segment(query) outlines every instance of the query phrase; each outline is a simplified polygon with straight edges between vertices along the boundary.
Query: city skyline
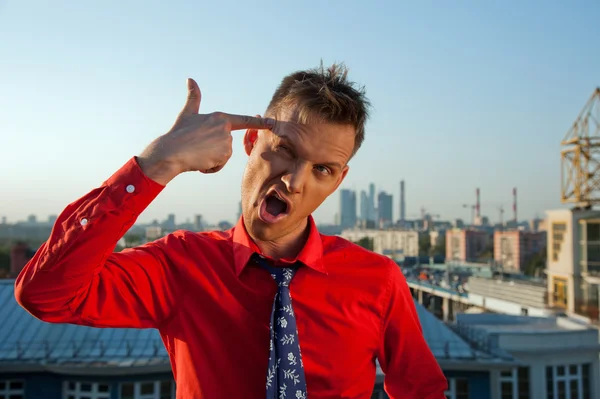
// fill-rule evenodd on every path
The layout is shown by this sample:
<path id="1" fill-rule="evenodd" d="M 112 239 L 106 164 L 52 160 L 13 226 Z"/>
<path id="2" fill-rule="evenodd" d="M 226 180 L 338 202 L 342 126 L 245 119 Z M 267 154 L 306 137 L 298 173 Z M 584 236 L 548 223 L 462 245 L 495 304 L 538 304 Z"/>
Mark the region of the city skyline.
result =
<path id="1" fill-rule="evenodd" d="M 331 216 L 331 221 L 315 218 L 319 224 L 334 224 L 345 225 L 342 221 L 343 205 L 343 199 L 344 193 L 353 193 L 354 218 L 348 223 L 353 226 L 357 221 L 366 220 L 376 221 L 380 219 L 379 210 L 381 196 L 390 197 L 388 205 L 386 201 L 386 214 L 391 215 L 391 219 L 386 216 L 385 220 L 390 221 L 394 223 L 401 220 L 401 207 L 400 198 L 402 190 L 404 190 L 405 200 L 404 204 L 406 220 L 420 220 L 423 213 L 436 215 L 438 220 L 449 221 L 460 219 L 466 224 L 471 224 L 474 214 L 473 208 L 476 203 L 476 190 L 473 194 L 472 200 L 460 205 L 464 214 L 456 217 L 448 217 L 428 208 L 420 207 L 413 212 L 406 212 L 406 208 L 411 210 L 415 207 L 406 207 L 407 186 L 405 180 L 400 180 L 398 185 L 399 189 L 397 194 L 383 188 L 379 188 L 373 183 L 369 183 L 367 187 L 358 189 L 340 188 L 331 197 L 337 196 L 338 207 L 335 213 Z M 212 219 L 209 214 L 199 212 L 189 215 L 171 211 L 166 214 L 149 218 L 139 217 L 138 224 L 149 224 L 155 221 L 161 222 L 174 214 L 177 224 L 192 223 L 200 215 L 205 222 L 212 225 L 225 221 L 235 224 L 239 217 L 241 210 L 241 203 L 238 203 L 236 211 L 231 218 Z M 502 204 L 502 221 L 499 215 L 500 209 L 497 207 L 493 208 L 496 214 L 486 212 L 486 205 L 481 205 L 481 216 L 488 219 L 492 224 L 514 220 L 515 192 L 515 187 L 511 191 L 511 203 Z M 12 218 L 8 215 L 0 214 L 0 222 L 12 224 L 32 221 L 32 217 L 36 218 L 38 223 L 44 223 L 51 219 L 53 223 L 58 213 L 43 215 L 32 212 L 25 212 L 26 216 L 19 218 Z M 521 217 L 519 212 L 516 221 L 527 221 L 546 217 L 545 213 L 552 210 L 548 209 L 536 213 L 531 217 Z M 564 205 L 553 209 L 564 209 Z M 496 200 L 493 204 L 500 204 Z M 519 210 L 521 205 L 519 200 Z"/>
<path id="2" fill-rule="evenodd" d="M 221 2 L 201 5 L 188 1 L 185 14 L 167 5 L 140 7 L 58 2 L 37 5 L 37 12 L 32 14 L 28 5 L 17 2 L 3 2 L 0 25 L 7 40 L 0 42 L 0 52 L 12 62 L 0 65 L 0 127 L 6 140 L 0 151 L 5 169 L 1 179 L 0 213 L 11 220 L 26 219 L 28 214 L 54 215 L 107 179 L 130 158 L 141 153 L 146 145 L 169 129 L 185 101 L 185 78 L 195 77 L 202 91 L 202 112 L 220 111 L 252 115 L 262 113 L 281 78 L 294 70 L 343 61 L 349 66 L 351 79 L 365 86 L 374 107 L 363 145 L 350 163 L 350 172 L 339 188 L 354 189 L 373 183 L 394 195 L 394 211 L 397 215 L 398 180 L 406 180 L 407 218 L 425 208 L 448 219 L 470 220 L 470 211 L 461 206 L 472 200 L 475 187 L 482 189 L 482 214 L 497 221 L 497 205 L 510 209 L 512 187 L 519 188 L 519 219 L 530 219 L 550 209 L 565 208 L 560 202 L 560 142 L 599 83 L 600 54 L 588 50 L 595 47 L 597 2 L 575 7 L 554 3 L 539 7 L 533 4 L 437 5 L 434 13 L 427 4 L 388 4 L 375 6 L 358 2 L 351 7 L 319 6 L 319 14 L 310 7 L 299 9 L 290 4 L 267 6 L 270 21 L 287 21 L 288 33 L 275 36 L 269 23 L 246 29 L 249 20 L 263 21 L 265 10 L 255 4 L 236 4 L 233 8 Z M 240 195 L 240 184 L 246 158 L 242 144 L 243 131 L 234 134 L 233 157 L 221 172 L 209 176 L 191 172 L 175 178 L 139 218 L 141 223 L 161 218 L 174 211 L 179 220 L 201 213 L 209 220 L 234 220 Z M 313 214 L 319 223 L 332 223 L 339 205 L 339 189 Z M 229 15 L 226 32 L 215 15 Z M 314 22 L 307 30 L 306 20 Z"/>

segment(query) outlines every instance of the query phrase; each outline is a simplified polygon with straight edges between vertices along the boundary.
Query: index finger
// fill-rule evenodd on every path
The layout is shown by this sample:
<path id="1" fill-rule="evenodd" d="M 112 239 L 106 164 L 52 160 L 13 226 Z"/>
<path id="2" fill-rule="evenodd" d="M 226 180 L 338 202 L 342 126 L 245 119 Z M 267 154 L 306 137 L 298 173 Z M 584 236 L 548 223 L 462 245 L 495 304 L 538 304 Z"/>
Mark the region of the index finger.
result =
<path id="1" fill-rule="evenodd" d="M 268 118 L 263 118 L 244 115 L 228 114 L 224 114 L 225 118 L 230 122 L 231 126 L 231 130 L 254 129 L 272 129 L 275 123 L 274 119 Z"/>

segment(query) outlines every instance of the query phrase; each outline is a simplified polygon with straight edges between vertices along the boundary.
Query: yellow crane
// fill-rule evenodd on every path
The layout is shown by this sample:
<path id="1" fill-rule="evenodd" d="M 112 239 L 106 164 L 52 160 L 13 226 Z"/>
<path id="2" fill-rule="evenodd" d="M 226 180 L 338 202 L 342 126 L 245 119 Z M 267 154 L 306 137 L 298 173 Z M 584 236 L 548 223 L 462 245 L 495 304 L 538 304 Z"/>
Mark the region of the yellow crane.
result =
<path id="1" fill-rule="evenodd" d="M 597 87 L 561 143 L 562 148 L 561 153 L 561 203 L 573 203 L 577 208 L 589 209 L 596 204 L 600 204 L 600 87 Z"/>

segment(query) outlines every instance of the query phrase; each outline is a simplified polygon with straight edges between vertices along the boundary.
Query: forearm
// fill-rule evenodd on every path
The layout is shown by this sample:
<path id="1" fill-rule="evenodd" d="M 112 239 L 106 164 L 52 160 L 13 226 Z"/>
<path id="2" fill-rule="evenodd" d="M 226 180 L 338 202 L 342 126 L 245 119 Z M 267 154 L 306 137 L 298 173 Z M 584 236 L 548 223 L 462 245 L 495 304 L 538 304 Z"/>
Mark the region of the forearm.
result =
<path id="1" fill-rule="evenodd" d="M 35 316 L 50 322 L 77 322 L 78 317 L 76 310 L 85 297 L 93 280 L 113 252 L 118 241 L 134 223 L 139 215 L 164 187 L 145 177 L 133 158 L 103 184 L 75 202 L 66 207 L 57 220 L 49 238 L 39 249 L 17 278 L 15 284 L 15 294 L 18 302 Z"/>

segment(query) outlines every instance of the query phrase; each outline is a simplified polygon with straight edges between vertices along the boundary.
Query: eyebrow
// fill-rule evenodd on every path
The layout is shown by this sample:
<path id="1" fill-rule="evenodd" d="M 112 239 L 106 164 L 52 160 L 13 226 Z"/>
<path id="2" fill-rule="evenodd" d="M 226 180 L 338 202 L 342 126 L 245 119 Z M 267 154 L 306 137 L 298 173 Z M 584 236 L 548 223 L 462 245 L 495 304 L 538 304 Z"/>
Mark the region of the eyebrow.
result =
<path id="1" fill-rule="evenodd" d="M 294 144 L 289 137 L 284 134 L 275 134 L 278 139 L 283 142 L 295 148 Z M 341 170 L 343 168 L 341 164 L 337 162 L 322 162 L 317 164 L 327 166 L 329 167 L 336 168 Z"/>

